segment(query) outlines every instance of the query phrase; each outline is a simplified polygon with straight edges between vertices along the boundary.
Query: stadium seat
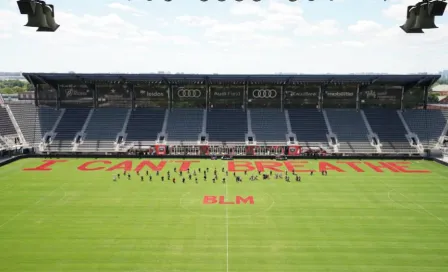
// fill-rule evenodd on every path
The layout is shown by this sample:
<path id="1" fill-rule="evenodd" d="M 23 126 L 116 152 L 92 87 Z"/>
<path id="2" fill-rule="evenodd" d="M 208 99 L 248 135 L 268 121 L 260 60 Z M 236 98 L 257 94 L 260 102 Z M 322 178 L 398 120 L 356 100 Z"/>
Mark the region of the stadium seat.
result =
<path id="1" fill-rule="evenodd" d="M 245 135 L 247 132 L 247 113 L 240 109 L 214 109 L 209 111 L 207 115 L 207 132 L 209 135 L 209 143 L 245 143 Z"/>
<path id="2" fill-rule="evenodd" d="M 416 110 L 407 110 L 403 112 L 403 116 L 405 119 L 411 131 L 412 132 L 417 134 L 419 138 L 421 143 L 424 147 L 430 149 L 435 147 L 438 141 L 440 136 L 442 136 L 443 130 L 447 122 L 448 116 L 448 110 L 446 113 L 441 110 Z"/>
<path id="3" fill-rule="evenodd" d="M 314 147 L 324 147 L 328 146 L 328 142 L 327 135 L 328 132 L 323 114 L 319 110 L 315 109 L 288 109 L 289 115 L 292 132 L 296 134 L 299 144 L 303 146 Z"/>
<path id="4" fill-rule="evenodd" d="M 376 149 L 371 145 L 368 136 L 369 133 L 362 117 L 360 113 L 353 109 L 326 109 L 328 119 L 330 123 L 332 130 L 337 136 L 339 147 L 339 152 L 344 153 L 376 153 Z"/>
<path id="5" fill-rule="evenodd" d="M 162 131 L 165 115 L 165 109 L 140 108 L 136 108 L 131 114 L 127 128 L 127 134 L 126 143 L 133 143 L 137 146 L 153 145 L 157 138 L 158 133 Z"/>
<path id="6" fill-rule="evenodd" d="M 257 145 L 284 145 L 286 142 L 286 135 L 288 132 L 287 126 L 286 124 L 285 113 L 278 109 L 271 109 L 265 108 L 261 109 L 257 109 L 253 108 L 255 109 L 250 109 L 251 117 L 251 124 L 252 130 L 255 135 L 257 141 Z"/>
<path id="7" fill-rule="evenodd" d="M 82 144 L 78 147 L 77 151 L 114 151 L 114 143 L 116 139 L 118 133 L 120 133 L 122 129 L 127 115 L 128 109 L 124 108 L 99 108 L 101 109 L 96 109 L 90 120 L 85 132 L 85 137 Z"/>
<path id="8" fill-rule="evenodd" d="M 9 106 L 14 115 L 15 118 L 21 130 L 26 141 L 32 146 L 36 144 L 35 139 L 35 133 L 36 123 L 38 119 L 38 109 L 32 104 L 25 104 L 13 103 L 9 105 Z M 41 141 L 37 142 L 38 143 Z"/>
<path id="9" fill-rule="evenodd" d="M 0 107 L 0 135 L 6 136 L 10 136 L 17 135 L 17 133 L 13 124 L 6 109 L 2 107 Z"/>
<path id="10" fill-rule="evenodd" d="M 71 108 L 66 110 L 55 131 L 56 135 L 51 144 L 49 150 L 52 151 L 72 151 L 72 143 L 77 133 L 81 131 L 86 119 L 89 114 L 90 110 L 89 108 Z"/>
<path id="11" fill-rule="evenodd" d="M 201 133 L 204 113 L 204 109 L 182 109 L 174 109 L 170 112 L 167 127 L 167 139 L 170 144 L 197 144 L 199 134 Z"/>
<path id="12" fill-rule="evenodd" d="M 412 147 L 406 137 L 407 132 L 396 110 L 390 109 L 365 109 L 364 112 L 372 129 L 372 131 L 378 135 L 380 143 L 382 144 L 381 148 L 383 153 L 415 153 L 417 152 L 416 148 Z"/>

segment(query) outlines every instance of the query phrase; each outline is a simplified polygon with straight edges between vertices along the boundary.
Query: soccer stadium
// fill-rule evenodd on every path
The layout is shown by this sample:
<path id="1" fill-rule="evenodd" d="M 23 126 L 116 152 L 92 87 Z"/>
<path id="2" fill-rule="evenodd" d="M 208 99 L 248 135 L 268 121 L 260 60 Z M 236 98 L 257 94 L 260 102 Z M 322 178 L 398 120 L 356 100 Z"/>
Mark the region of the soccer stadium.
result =
<path id="1" fill-rule="evenodd" d="M 0 170 L 0 235 L 4 250 L 1 255 L 0 268 L 5 271 L 386 271 L 446 271 L 448 251 L 446 191 L 447 169 L 442 158 L 448 136 L 448 111 L 428 109 L 428 89 L 441 75 L 180 75 L 158 74 L 71 74 L 25 73 L 24 77 L 35 88 L 33 94 L 20 101 L 3 104 L 1 108 L 1 143 L 5 153 L 22 153 L 5 159 Z"/>
<path id="2" fill-rule="evenodd" d="M 125 1 L 121 0 L 0 0 L 0 246 L 0 272 L 448 272 L 448 69 L 448 21 L 444 16 L 447 0 L 346 0 L 342 1 L 232 0 Z"/>

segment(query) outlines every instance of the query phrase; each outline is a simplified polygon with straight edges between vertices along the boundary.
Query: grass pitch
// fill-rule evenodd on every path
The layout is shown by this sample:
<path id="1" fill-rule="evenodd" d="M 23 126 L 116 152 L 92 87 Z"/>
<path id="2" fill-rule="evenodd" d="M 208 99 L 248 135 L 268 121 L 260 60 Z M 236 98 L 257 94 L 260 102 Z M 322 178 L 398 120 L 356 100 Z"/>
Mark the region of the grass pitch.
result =
<path id="1" fill-rule="evenodd" d="M 152 183 L 143 169 L 144 183 L 134 172 L 130 181 L 122 177 L 114 183 L 111 176 L 123 170 L 109 171 L 102 169 L 94 171 L 81 171 L 77 168 L 89 160 L 73 159 L 52 165 L 52 171 L 22 171 L 42 164 L 42 159 L 25 159 L 0 168 L 0 271 L 41 272 L 96 271 L 144 272 L 181 271 L 196 272 L 301 271 L 380 272 L 391 271 L 446 272 L 448 268 L 448 169 L 433 162 L 413 161 L 409 168 L 430 170 L 432 173 L 394 173 L 387 170 L 380 174 L 365 165 L 359 166 L 366 172 L 358 173 L 346 165 L 336 165 L 346 172 L 328 171 L 328 175 L 301 173 L 302 183 L 297 183 L 293 177 L 289 183 L 279 179 L 249 181 L 247 176 L 258 175 L 257 171 L 236 173 L 243 178 L 243 183 L 237 184 L 231 171 L 225 185 L 221 179 L 227 175 L 220 169 L 228 167 L 228 162 L 205 160 L 192 164 L 191 170 L 210 168 L 209 180 L 204 183 L 203 174 L 198 175 L 198 184 L 188 180 L 183 184 L 179 175 L 173 173 L 175 167 L 179 168 L 179 163 L 168 162 L 158 177 L 151 171 Z M 234 200 L 236 196 L 253 196 L 255 204 L 227 205 L 203 205 L 203 197 L 207 196 L 224 196 L 226 200 Z M 166 176 L 168 170 L 177 181 L 176 185 L 166 180 L 162 183 L 159 177 Z M 220 180 L 214 184 L 211 180 L 215 166 Z M 318 161 L 313 159 L 306 167 L 317 169 Z M 122 160 L 112 160 L 109 165 L 94 164 L 100 166 L 111 167 Z M 132 159 L 133 168 L 141 161 Z M 335 165 L 337 161 L 325 160 Z"/>

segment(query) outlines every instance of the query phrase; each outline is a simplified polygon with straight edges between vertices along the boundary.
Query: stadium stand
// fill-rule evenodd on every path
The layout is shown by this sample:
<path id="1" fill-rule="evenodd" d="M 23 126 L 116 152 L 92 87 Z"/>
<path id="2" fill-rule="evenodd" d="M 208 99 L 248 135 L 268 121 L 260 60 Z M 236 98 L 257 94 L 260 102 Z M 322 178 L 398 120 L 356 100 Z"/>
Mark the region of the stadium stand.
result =
<path id="1" fill-rule="evenodd" d="M 202 125 L 204 113 L 204 109 L 196 109 L 192 108 L 190 109 L 173 109 L 169 114 L 169 118 L 167 126 L 167 141 L 172 144 L 197 144 L 198 139 L 200 134 L 202 130 Z"/>
<path id="2" fill-rule="evenodd" d="M 60 114 L 60 111 L 52 108 L 47 107 L 43 107 L 39 108 L 31 104 L 23 104 L 14 103 L 9 105 L 20 128 L 26 140 L 30 146 L 35 146 L 41 142 L 43 137 L 45 133 L 51 131 L 53 126 Z"/>
<path id="3" fill-rule="evenodd" d="M 323 114 L 319 110 L 315 109 L 288 109 L 292 131 L 292 132 L 296 134 L 299 144 L 303 146 L 314 147 L 323 147 L 328 146 L 328 142 L 327 135 L 328 132 Z"/>
<path id="4" fill-rule="evenodd" d="M 286 140 L 287 128 L 284 111 L 283 113 L 280 109 L 257 109 L 253 108 L 255 109 L 250 109 L 251 116 L 252 130 L 255 135 L 258 144 L 273 145 L 284 144 Z"/>
<path id="5" fill-rule="evenodd" d="M 240 109 L 214 109 L 209 111 L 207 117 L 207 132 L 209 136 L 209 143 L 245 143 L 245 135 L 247 132 L 247 113 Z"/>
<path id="6" fill-rule="evenodd" d="M 407 132 L 401 120 L 398 115 L 396 110 L 388 109 L 365 109 L 364 112 L 373 131 L 373 132 L 377 134 L 380 142 L 382 146 L 381 147 L 382 152 L 387 153 L 394 153 L 398 152 L 405 153 L 416 153 L 416 148 L 412 147 L 406 137 Z"/>
<path id="7" fill-rule="evenodd" d="M 0 126 L 0 135 L 6 136 L 10 136 L 17 135 L 17 133 L 12 122 L 6 109 L 2 107 L 0 107 L 0 121 L 1 119 Z"/>
<path id="8" fill-rule="evenodd" d="M 409 132 L 416 133 L 424 147 L 435 147 L 448 119 L 448 112 L 438 111 L 406 110 L 403 114 L 395 110 L 405 107 L 415 107 L 405 101 L 400 86 L 411 86 L 422 91 L 438 79 L 440 75 L 245 75 L 141 74 L 79 74 L 25 73 L 24 77 L 32 84 L 39 86 L 32 101 L 21 101 L 38 105 L 8 103 L 15 118 L 10 119 L 9 109 L 1 107 L 0 112 L 0 143 L 2 147 L 15 148 L 18 135 L 23 134 L 26 141 L 34 147 L 41 142 L 46 132 L 54 132 L 48 151 L 99 151 L 134 152 L 132 146 L 153 149 L 152 145 L 176 145 L 176 152 L 182 153 L 183 147 L 197 144 L 199 134 L 205 130 L 209 140 L 194 148 L 206 154 L 208 149 L 202 147 L 206 145 L 216 150 L 227 144 L 235 147 L 236 154 L 251 154 L 246 145 L 246 134 L 251 132 L 255 134 L 256 145 L 320 147 L 328 149 L 329 144 L 328 133 L 334 132 L 338 141 L 338 151 L 346 153 L 377 153 L 379 149 L 370 145 L 368 133 L 376 133 L 384 153 L 414 153 L 423 146 L 412 147 L 407 138 Z M 287 96 L 264 97 L 267 102 L 258 104 L 247 112 L 242 109 L 229 109 L 242 105 L 252 107 L 250 95 L 242 86 L 267 86 L 266 84 L 274 86 Z M 312 90 L 328 84 L 342 85 L 350 82 L 373 87 L 362 93 L 339 91 L 335 89 L 333 97 L 301 87 L 308 84 Z M 172 108 L 176 101 L 168 92 L 155 91 L 190 86 L 201 86 L 205 91 L 205 95 L 186 94 L 182 101 L 182 108 Z M 84 92 L 73 93 L 69 96 L 55 96 L 58 86 L 63 86 L 69 81 L 72 87 L 88 83 L 94 94 L 87 100 Z M 113 94 L 105 94 L 95 87 L 99 84 L 117 84 L 126 81 L 128 86 L 145 85 L 145 99 L 138 100 L 142 92 L 132 88 L 113 88 Z M 82 141 L 74 149 L 72 144 L 78 132 L 84 132 Z M 120 146 L 113 145 L 118 135 L 124 129 L 123 140 Z M 288 132 L 295 133 L 298 143 L 285 139 Z M 326 105 L 346 106 L 352 109 L 326 109 Z M 76 108 L 78 104 L 98 108 L 89 116 L 90 108 Z M 381 107 L 386 100 L 387 105 L 396 109 L 358 109 Z M 390 95 L 384 96 L 384 86 L 392 86 Z M 166 141 L 157 141 L 158 133 L 165 133 Z M 54 109 L 61 105 L 71 105 L 65 110 Z M 206 105 L 208 110 L 196 109 L 197 105 Z M 418 102 L 425 107 L 429 105 L 425 100 Z M 39 151 L 45 151 L 45 145 L 39 145 Z M 365 100 L 355 99 L 354 93 L 358 98 L 365 95 Z M 213 88 L 216 86 L 229 85 L 224 88 Z M 306 107 L 318 105 L 319 109 Z"/>
<path id="9" fill-rule="evenodd" d="M 9 105 L 20 128 L 21 129 L 25 139 L 31 146 L 36 143 L 35 137 L 35 133 L 36 125 L 39 115 L 38 114 L 38 108 L 31 104 L 18 104 L 14 103 Z"/>
<path id="10" fill-rule="evenodd" d="M 96 109 L 90 120 L 85 132 L 85 136 L 82 143 L 79 146 L 77 150 L 80 151 L 109 151 L 114 149 L 114 143 L 116 139 L 118 133 L 122 130 L 125 119 L 127 115 L 128 109 L 124 108 L 99 108 L 101 109 Z"/>
<path id="11" fill-rule="evenodd" d="M 127 128 L 127 132 L 126 143 L 132 143 L 137 146 L 153 145 L 157 138 L 158 133 L 162 131 L 165 115 L 166 110 L 157 108 L 156 109 L 146 108 L 137 108 L 131 114 Z"/>
<path id="12" fill-rule="evenodd" d="M 448 119 L 448 111 L 436 110 L 407 110 L 403 112 L 403 116 L 411 131 L 412 132 L 418 135 L 420 141 L 423 146 L 430 149 L 435 147 L 439 139 L 442 135 L 443 131 Z"/>
<path id="13" fill-rule="evenodd" d="M 375 153 L 376 149 L 370 144 L 368 137 L 369 132 L 366 127 L 361 115 L 358 111 L 351 109 L 326 109 L 327 115 L 331 125 L 333 133 L 335 133 L 337 137 L 339 145 L 339 152 L 344 153 Z"/>
<path id="14" fill-rule="evenodd" d="M 61 111 L 53 108 L 47 107 L 41 107 L 39 108 L 38 109 L 38 118 L 36 121 L 34 132 L 34 143 L 40 143 L 42 140 L 46 132 L 50 132 L 55 124 L 61 113 Z"/>
<path id="15" fill-rule="evenodd" d="M 54 152 L 56 148 L 57 151 L 72 151 L 72 144 L 77 133 L 80 132 L 83 126 L 90 111 L 90 109 L 86 108 L 70 108 L 66 110 L 55 131 L 56 135 L 50 145 L 49 150 Z"/>

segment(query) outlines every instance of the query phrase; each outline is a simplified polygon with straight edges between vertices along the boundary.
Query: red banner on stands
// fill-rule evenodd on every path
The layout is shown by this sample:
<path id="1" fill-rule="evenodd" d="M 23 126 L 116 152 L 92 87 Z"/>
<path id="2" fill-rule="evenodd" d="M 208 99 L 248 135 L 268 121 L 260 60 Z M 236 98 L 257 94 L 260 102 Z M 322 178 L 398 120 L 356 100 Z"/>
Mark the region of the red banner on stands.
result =
<path id="1" fill-rule="evenodd" d="M 295 145 L 291 145 L 289 146 L 288 147 L 288 156 L 297 156 L 301 154 L 302 153 L 302 149 L 301 146 Z"/>
<path id="2" fill-rule="evenodd" d="M 156 147 L 156 154 L 159 155 L 166 155 L 166 145 L 158 145 L 154 146 Z"/>
<path id="3" fill-rule="evenodd" d="M 200 146 L 200 154 L 203 155 L 209 155 L 209 146 Z"/>
<path id="4" fill-rule="evenodd" d="M 256 146 L 246 146 L 246 155 L 250 155 L 250 156 L 252 155 L 256 155 L 256 151 L 254 150 L 256 150 Z"/>

